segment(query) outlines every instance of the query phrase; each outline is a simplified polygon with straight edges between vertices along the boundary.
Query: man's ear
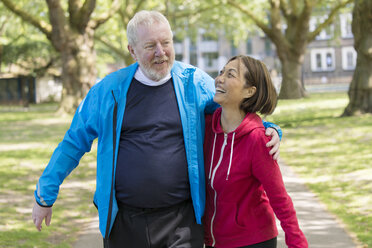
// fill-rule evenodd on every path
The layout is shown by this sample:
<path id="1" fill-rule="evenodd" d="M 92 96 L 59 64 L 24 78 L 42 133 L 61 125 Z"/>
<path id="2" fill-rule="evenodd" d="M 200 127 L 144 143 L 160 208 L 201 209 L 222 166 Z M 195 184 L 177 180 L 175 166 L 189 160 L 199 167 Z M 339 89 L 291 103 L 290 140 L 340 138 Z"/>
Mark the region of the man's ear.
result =
<path id="1" fill-rule="evenodd" d="M 137 60 L 135 53 L 135 52 L 132 46 L 128 44 L 127 49 L 128 47 L 128 51 L 129 51 L 131 55 L 134 60 Z"/>
<path id="2" fill-rule="evenodd" d="M 246 98 L 249 98 L 253 96 L 256 92 L 256 87 L 254 86 L 252 86 L 245 89 L 245 94 Z"/>

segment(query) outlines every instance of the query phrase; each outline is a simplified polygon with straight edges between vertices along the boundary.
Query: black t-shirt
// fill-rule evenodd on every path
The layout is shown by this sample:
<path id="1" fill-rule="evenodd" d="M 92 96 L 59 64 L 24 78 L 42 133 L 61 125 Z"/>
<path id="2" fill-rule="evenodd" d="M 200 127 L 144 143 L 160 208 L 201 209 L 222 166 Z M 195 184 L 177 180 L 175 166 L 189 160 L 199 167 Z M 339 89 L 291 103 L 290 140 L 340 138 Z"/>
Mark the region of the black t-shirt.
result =
<path id="1" fill-rule="evenodd" d="M 173 205 L 190 198 L 190 191 L 188 177 L 186 156 L 183 137 L 182 126 L 172 79 L 159 86 L 147 86 L 133 79 L 127 94 L 127 99 L 120 139 L 115 185 L 117 201 L 136 207 L 147 208 L 165 207 Z"/>

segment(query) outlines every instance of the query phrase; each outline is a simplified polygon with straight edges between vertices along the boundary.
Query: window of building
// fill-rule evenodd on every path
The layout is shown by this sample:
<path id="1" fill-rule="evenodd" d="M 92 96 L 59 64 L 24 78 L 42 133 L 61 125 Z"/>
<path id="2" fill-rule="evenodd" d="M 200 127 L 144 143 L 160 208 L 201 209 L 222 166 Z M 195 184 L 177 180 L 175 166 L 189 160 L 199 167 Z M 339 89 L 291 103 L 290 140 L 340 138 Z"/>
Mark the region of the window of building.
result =
<path id="1" fill-rule="evenodd" d="M 332 38 L 334 33 L 334 25 L 332 24 L 330 25 L 329 25 L 325 28 L 316 36 L 316 40 L 327 40 Z M 327 16 L 319 16 L 311 18 L 310 23 L 310 32 L 314 31 L 318 26 L 326 20 Z"/>
<path id="2" fill-rule="evenodd" d="M 322 54 L 318 53 L 316 55 L 316 69 L 321 70 L 322 68 L 322 60 L 321 55 Z"/>
<path id="3" fill-rule="evenodd" d="M 198 62 L 197 56 L 195 52 L 192 52 L 190 55 L 190 64 L 195 66 L 199 65 L 197 64 Z"/>
<path id="4" fill-rule="evenodd" d="M 252 54 L 252 40 L 250 39 L 248 39 L 246 45 L 246 54 Z"/>
<path id="5" fill-rule="evenodd" d="M 332 54 L 328 52 L 327 54 L 326 52 L 326 63 L 327 69 L 331 69 L 335 66 L 333 66 L 333 61 Z"/>
<path id="6" fill-rule="evenodd" d="M 269 38 L 265 38 L 265 55 L 267 56 L 271 56 L 272 54 L 272 44 Z"/>
<path id="7" fill-rule="evenodd" d="M 352 24 L 351 26 L 352 20 L 352 14 L 350 13 L 345 13 L 340 15 L 340 19 L 341 37 L 344 38 L 351 38 L 353 37 L 352 28 Z"/>
<path id="8" fill-rule="evenodd" d="M 343 47 L 342 50 L 342 66 L 343 70 L 354 70 L 356 65 L 356 62 L 357 54 L 355 50 L 352 46 L 348 46 L 350 47 Z"/>
<path id="9" fill-rule="evenodd" d="M 204 63 L 205 66 L 208 67 L 216 67 L 217 65 L 218 53 L 216 52 L 213 52 L 209 53 L 203 53 L 202 55 Z"/>
<path id="10" fill-rule="evenodd" d="M 312 71 L 333 71 L 335 68 L 335 53 L 334 48 L 320 48 L 318 49 L 312 49 L 311 52 L 311 67 Z"/>
<path id="11" fill-rule="evenodd" d="M 175 60 L 180 61 L 182 61 L 183 57 L 183 54 L 176 54 L 175 56 Z"/>
<path id="12" fill-rule="evenodd" d="M 236 45 L 235 46 L 234 41 L 231 41 L 230 45 L 231 49 L 231 56 L 236 56 L 238 53 L 238 49 Z"/>

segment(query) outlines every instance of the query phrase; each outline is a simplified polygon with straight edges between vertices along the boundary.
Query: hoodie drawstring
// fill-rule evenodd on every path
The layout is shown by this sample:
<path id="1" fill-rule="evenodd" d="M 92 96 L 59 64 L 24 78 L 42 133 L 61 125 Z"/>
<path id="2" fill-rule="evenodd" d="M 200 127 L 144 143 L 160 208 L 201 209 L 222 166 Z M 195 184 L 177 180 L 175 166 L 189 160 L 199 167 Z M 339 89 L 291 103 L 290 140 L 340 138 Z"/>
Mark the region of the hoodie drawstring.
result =
<path id="1" fill-rule="evenodd" d="M 232 142 L 230 152 L 230 156 L 229 165 L 227 173 L 226 179 L 227 181 L 229 176 L 232 163 L 233 152 L 234 140 L 235 136 L 235 132 L 234 131 L 232 138 Z"/>
<path id="2" fill-rule="evenodd" d="M 232 140 L 230 152 L 230 156 L 228 169 L 226 179 L 227 181 L 229 176 L 232 163 L 233 151 L 234 142 L 235 136 L 235 131 L 232 136 Z M 215 147 L 217 135 L 217 133 L 215 133 L 213 145 L 211 160 L 209 174 L 208 178 L 211 179 L 212 170 L 214 157 Z"/>
<path id="3" fill-rule="evenodd" d="M 210 167 L 209 176 L 208 178 L 210 179 L 211 177 L 211 175 L 213 163 L 214 156 L 215 146 L 217 134 L 215 133 L 214 141 L 213 145 L 212 154 Z"/>

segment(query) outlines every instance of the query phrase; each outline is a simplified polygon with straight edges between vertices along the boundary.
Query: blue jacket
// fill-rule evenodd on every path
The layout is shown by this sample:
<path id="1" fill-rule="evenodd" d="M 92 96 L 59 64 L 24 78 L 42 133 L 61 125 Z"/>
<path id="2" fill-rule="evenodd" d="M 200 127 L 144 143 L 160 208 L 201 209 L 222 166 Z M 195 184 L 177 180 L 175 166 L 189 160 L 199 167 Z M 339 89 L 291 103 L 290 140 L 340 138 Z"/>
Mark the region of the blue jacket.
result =
<path id="1" fill-rule="evenodd" d="M 79 106 L 75 114 L 70 127 L 66 133 L 64 138 L 55 150 L 48 164 L 36 186 L 35 195 L 36 201 L 43 206 L 52 206 L 57 198 L 59 187 L 63 181 L 78 164 L 81 158 L 85 153 L 90 151 L 93 140 L 98 137 L 97 156 L 97 175 L 96 190 L 94 196 L 94 203 L 98 210 L 100 231 L 104 238 L 109 234 L 114 222 L 118 209 L 115 197 L 115 174 L 120 135 L 125 108 L 127 92 L 138 66 L 137 62 L 128 67 L 119 70 L 107 76 L 100 82 L 93 86 Z M 197 68 L 176 61 L 173 66 L 171 72 L 182 124 L 183 130 L 191 194 L 196 220 L 200 224 L 204 212 L 205 202 L 205 185 L 203 147 L 205 114 L 212 113 L 218 106 L 213 102 L 213 98 L 215 90 L 214 81 L 209 75 Z"/>
<path id="2" fill-rule="evenodd" d="M 100 82 L 91 88 L 87 95 L 78 108 L 75 114 L 70 127 L 65 136 L 54 152 L 49 163 L 40 178 L 35 191 L 35 198 L 40 205 L 51 206 L 56 200 L 60 185 L 63 181 L 78 164 L 81 158 L 85 153 L 90 151 L 93 140 L 98 137 L 97 158 L 97 174 L 96 191 L 94 197 L 94 202 L 98 209 L 100 231 L 104 237 L 109 234 L 118 210 L 115 194 L 114 182 L 120 135 L 125 108 L 127 91 L 139 64 L 135 64 L 117 71 L 107 76 Z M 197 222 L 201 224 L 201 218 L 204 212 L 205 198 L 205 182 L 203 162 L 204 113 L 212 113 L 218 106 L 213 102 L 214 88 L 214 80 L 200 69 L 179 62 L 175 62 L 171 72 L 178 104 L 183 130 L 191 194 Z M 115 103 L 117 103 L 117 117 L 114 123 L 114 113 Z M 114 134 L 116 137 L 115 144 L 113 140 Z M 113 131 L 114 125 L 116 132 L 117 136 Z"/>

